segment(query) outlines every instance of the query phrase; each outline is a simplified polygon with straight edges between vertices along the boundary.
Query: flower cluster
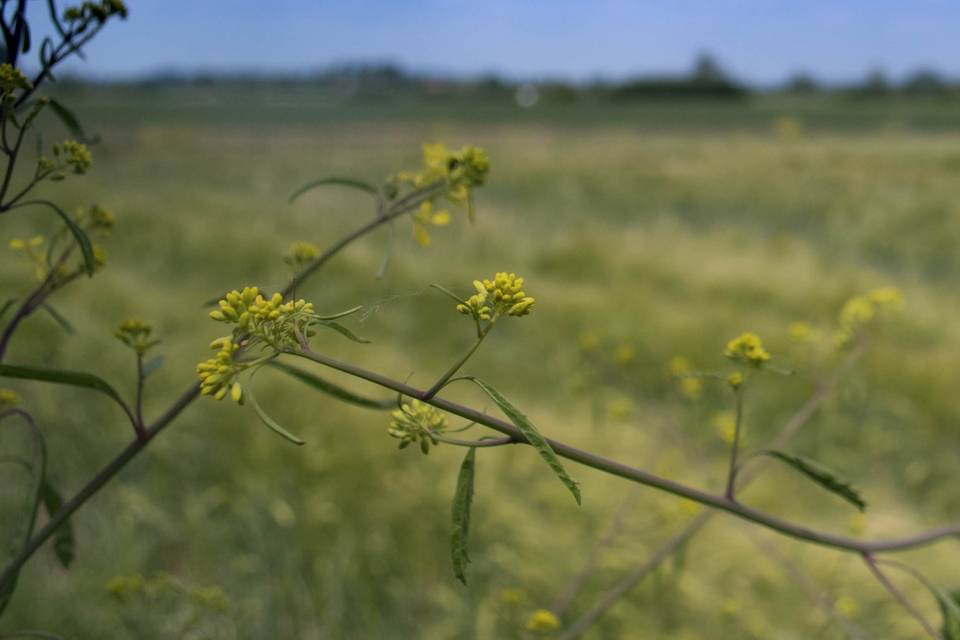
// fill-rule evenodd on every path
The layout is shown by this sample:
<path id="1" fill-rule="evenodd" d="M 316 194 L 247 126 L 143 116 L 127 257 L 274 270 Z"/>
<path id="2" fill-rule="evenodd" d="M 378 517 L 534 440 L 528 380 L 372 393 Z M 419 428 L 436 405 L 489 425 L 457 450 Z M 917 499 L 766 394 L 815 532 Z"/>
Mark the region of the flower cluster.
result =
<path id="1" fill-rule="evenodd" d="M 236 325 L 234 335 L 238 338 L 245 336 L 246 343 L 250 345 L 257 341 L 262 341 L 277 350 L 297 347 L 305 337 L 314 335 L 309 326 L 316 318 L 313 305 L 302 299 L 284 302 L 283 294 L 276 293 L 268 299 L 261 295 L 257 287 L 247 287 L 240 291 L 231 291 L 218 302 L 219 309 L 210 312 L 210 317 L 214 320 Z"/>
<path id="2" fill-rule="evenodd" d="M 560 628 L 560 623 L 555 614 L 548 610 L 544 609 L 540 609 L 531 614 L 527 622 L 526 627 L 529 631 L 539 634 L 549 633 Z"/>
<path id="3" fill-rule="evenodd" d="M 20 70 L 8 63 L 0 64 L 0 92 L 7 94 L 11 93 L 17 89 L 28 90 L 32 88 L 32 84 Z"/>
<path id="4" fill-rule="evenodd" d="M 320 251 L 316 245 L 305 242 L 295 242 L 290 248 L 284 257 L 284 261 L 292 267 L 297 268 L 301 267 L 314 260 L 320 255 Z"/>
<path id="5" fill-rule="evenodd" d="M 422 246 L 428 246 L 431 242 L 427 227 L 432 226 L 443 226 L 450 222 L 450 212 L 437 206 L 437 201 L 442 197 L 455 206 L 467 206 L 469 217 L 473 218 L 472 189 L 484 184 L 490 165 L 486 152 L 478 147 L 466 146 L 456 152 L 448 150 L 444 144 L 423 145 L 423 165 L 421 171 L 403 171 L 389 178 L 384 188 L 384 192 L 389 200 L 397 199 L 405 189 L 411 192 L 437 189 L 421 202 L 417 211 L 413 216 L 415 240 Z"/>
<path id="6" fill-rule="evenodd" d="M 400 408 L 392 412 L 392 418 L 388 428 L 389 435 L 400 440 L 399 448 L 404 448 L 413 443 L 419 441 L 421 451 L 425 454 L 429 453 L 430 444 L 437 445 L 438 441 L 434 435 L 443 432 L 447 427 L 446 419 L 443 413 L 431 406 L 414 399 L 410 403 L 405 402 L 401 404 Z"/>
<path id="7" fill-rule="evenodd" d="M 68 139 L 61 143 L 54 143 L 52 147 L 53 157 L 52 159 L 42 154 L 38 156 L 36 171 L 36 179 L 41 179 L 49 177 L 50 180 L 57 181 L 65 180 L 68 168 L 73 174 L 84 175 L 92 165 L 92 154 L 86 145 L 76 141 Z"/>
<path id="8" fill-rule="evenodd" d="M 744 333 L 739 336 L 729 341 L 724 352 L 725 357 L 737 361 L 743 361 L 752 366 L 759 367 L 764 363 L 770 359 L 770 355 L 764 348 L 761 340 L 756 334 L 750 333 Z"/>
<path id="9" fill-rule="evenodd" d="M 81 208 L 77 210 L 75 217 L 78 224 L 88 231 L 107 233 L 112 230 L 115 225 L 116 221 L 114 214 L 108 210 L 99 205 L 95 204 L 86 209 Z"/>
<path id="10" fill-rule="evenodd" d="M 120 323 L 114 334 L 119 340 L 131 348 L 139 355 L 143 355 L 147 350 L 156 345 L 159 344 L 159 340 L 151 340 L 152 327 L 140 320 L 136 319 L 127 319 Z"/>
<path id="11" fill-rule="evenodd" d="M 502 315 L 521 317 L 529 314 L 532 307 L 535 302 L 534 298 L 526 295 L 522 288 L 525 280 L 514 273 L 498 272 L 493 280 L 473 281 L 476 293 L 456 307 L 459 312 L 473 317 L 478 320 L 494 322 Z"/>
<path id="12" fill-rule="evenodd" d="M 703 390 L 703 381 L 699 375 L 693 368 L 688 358 L 682 355 L 678 355 L 671 358 L 667 366 L 668 372 L 670 376 L 678 381 L 679 390 L 684 397 L 691 400 L 699 398 Z"/>
<path id="13" fill-rule="evenodd" d="M 15 252 L 22 252 L 29 263 L 33 266 L 36 279 L 40 282 L 46 278 L 48 271 L 47 259 L 46 238 L 40 234 L 27 239 L 19 238 L 15 238 L 9 241 L 9 248 Z"/>
<path id="14" fill-rule="evenodd" d="M 104 0 L 100 2 L 85 1 L 79 6 L 66 8 L 63 15 L 63 20 L 68 23 L 83 22 L 93 20 L 102 23 L 112 16 L 117 15 L 124 19 L 128 17 L 128 10 L 125 4 L 122 0 Z"/>
<path id="15" fill-rule="evenodd" d="M 234 402 L 243 403 L 243 397 L 242 387 L 235 379 L 248 367 L 245 363 L 237 362 L 234 356 L 241 347 L 228 336 L 217 339 L 210 343 L 210 348 L 218 351 L 217 355 L 198 364 L 196 370 L 201 380 L 201 395 L 211 395 L 217 400 L 221 400 L 229 392 Z"/>
<path id="16" fill-rule="evenodd" d="M 0 389 L 0 410 L 11 408 L 19 403 L 19 397 L 14 391 L 7 389 Z"/>
<path id="17" fill-rule="evenodd" d="M 836 342 L 840 347 L 848 344 L 856 334 L 877 317 L 887 315 L 902 310 L 904 304 L 901 292 L 897 288 L 887 287 L 873 290 L 862 296 L 855 296 L 846 301 L 839 314 L 838 320 L 840 329 L 836 336 Z"/>

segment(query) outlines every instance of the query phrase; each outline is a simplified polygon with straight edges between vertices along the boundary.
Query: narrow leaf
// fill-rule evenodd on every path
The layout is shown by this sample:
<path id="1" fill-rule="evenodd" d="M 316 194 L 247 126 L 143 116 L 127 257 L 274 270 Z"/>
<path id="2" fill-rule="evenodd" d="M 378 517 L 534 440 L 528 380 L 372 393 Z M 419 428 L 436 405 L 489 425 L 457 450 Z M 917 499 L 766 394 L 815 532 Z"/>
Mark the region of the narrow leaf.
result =
<path id="1" fill-rule="evenodd" d="M 293 193 L 290 197 L 288 202 L 292 203 L 303 194 L 318 187 L 332 185 L 347 187 L 360 190 L 370 194 L 379 199 L 380 194 L 378 189 L 365 181 L 348 178 L 330 177 L 311 181 Z"/>
<path id="2" fill-rule="evenodd" d="M 27 366 L 0 364 L 0 377 L 32 380 L 57 384 L 62 384 L 90 389 L 105 394 L 117 403 L 133 421 L 132 415 L 125 402 L 111 385 L 102 379 L 94 375 L 82 372 Z"/>
<path id="3" fill-rule="evenodd" d="M 577 483 L 566 471 L 559 459 L 546 440 L 524 414 L 511 404 L 502 394 L 485 382 L 475 377 L 466 377 L 462 379 L 471 380 L 480 387 L 498 406 L 510 420 L 523 434 L 527 440 L 538 452 L 543 459 L 573 495 L 578 505 L 581 504 L 581 494 Z"/>
<path id="4" fill-rule="evenodd" d="M 760 453 L 777 459 L 792 467 L 827 490 L 841 497 L 855 506 L 861 511 L 865 510 L 867 504 L 848 481 L 840 477 L 836 473 L 809 459 L 775 450 L 767 450 Z"/>
<path id="5" fill-rule="evenodd" d="M 4 317 L 7 312 L 12 308 L 16 301 L 16 298 L 11 298 L 0 304 L 0 321 Z"/>
<path id="6" fill-rule="evenodd" d="M 940 608 L 943 619 L 942 635 L 944 640 L 960 640 L 960 605 L 954 595 L 934 585 L 930 584 L 928 586 L 936 599 Z"/>
<path id="7" fill-rule="evenodd" d="M 260 419 L 266 426 L 285 439 L 297 445 L 304 445 L 305 441 L 290 433 L 269 416 L 260 406 L 251 390 L 250 385 L 246 385 L 244 389 L 244 393 Z"/>
<path id="8" fill-rule="evenodd" d="M 92 277 L 95 269 L 95 264 L 92 244 L 88 236 L 78 224 L 64 211 L 58 206 L 50 201 L 42 200 L 34 200 L 20 203 L 16 206 L 42 205 L 51 208 L 62 220 L 74 237 L 81 250 L 87 275 Z"/>
<path id="9" fill-rule="evenodd" d="M 359 395 L 297 367 L 274 360 L 266 365 L 281 371 L 321 392 L 325 393 L 345 402 L 366 408 L 383 410 L 393 408 L 394 404 L 394 399 L 377 400 Z"/>
<path id="10" fill-rule="evenodd" d="M 69 568 L 75 556 L 75 538 L 71 523 L 68 519 L 54 532 L 54 552 L 59 561 L 64 568 Z M 47 514 L 51 519 L 63 505 L 63 498 L 53 485 L 45 478 L 40 491 L 42 503 Z"/>
<path id="11" fill-rule="evenodd" d="M 471 447 L 464 458 L 459 472 L 452 504 L 452 520 L 451 551 L 454 576 L 466 585 L 466 567 L 470 560 L 468 552 L 468 542 L 471 506 L 474 493 L 476 447 Z"/>
<path id="12" fill-rule="evenodd" d="M 46 446 L 43 436 L 28 413 L 14 409 L 0 412 L 0 420 L 11 417 L 18 417 L 22 419 L 31 433 L 33 448 L 33 459 L 29 466 L 31 473 L 32 484 L 29 491 L 25 495 L 21 514 L 8 543 L 8 553 L 10 557 L 15 556 L 29 541 L 33 533 L 41 500 L 41 491 L 46 469 Z M 8 604 L 16 588 L 17 575 L 12 580 L 0 587 L 0 616 Z"/>
<path id="13" fill-rule="evenodd" d="M 322 316 L 317 316 L 318 320 L 325 321 L 334 320 L 346 317 L 364 309 L 363 305 L 358 305 L 348 310 L 330 315 Z"/>
<path id="14" fill-rule="evenodd" d="M 48 313 L 55 322 L 69 335 L 75 335 L 76 331 L 72 324 L 67 319 L 48 303 L 42 303 L 41 308 Z"/>
<path id="15" fill-rule="evenodd" d="M 319 321 L 314 324 L 316 325 L 325 326 L 336 331 L 345 337 L 352 341 L 363 344 L 369 344 L 370 341 L 357 336 L 348 329 L 339 323 L 332 321 Z"/>
<path id="16" fill-rule="evenodd" d="M 50 98 L 48 104 L 59 118 L 72 135 L 80 139 L 85 139 L 86 137 L 81 124 L 73 112 L 56 99 Z"/>
<path id="17" fill-rule="evenodd" d="M 142 369 L 142 374 L 144 378 L 148 377 L 162 366 L 165 360 L 164 355 L 159 355 L 144 363 Z"/>

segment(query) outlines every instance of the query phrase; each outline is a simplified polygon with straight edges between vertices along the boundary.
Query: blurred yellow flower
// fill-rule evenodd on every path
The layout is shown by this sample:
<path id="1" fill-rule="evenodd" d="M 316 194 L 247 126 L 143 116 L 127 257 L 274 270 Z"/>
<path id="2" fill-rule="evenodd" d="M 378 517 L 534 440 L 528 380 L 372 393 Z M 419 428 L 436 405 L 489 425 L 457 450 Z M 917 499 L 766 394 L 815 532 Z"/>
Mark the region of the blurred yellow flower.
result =
<path id="1" fill-rule="evenodd" d="M 555 614 L 545 609 L 539 609 L 532 614 L 528 619 L 526 626 L 528 630 L 538 633 L 545 633 L 554 631 L 560 628 L 560 623 Z"/>
<path id="2" fill-rule="evenodd" d="M 761 340 L 756 334 L 747 332 L 729 341 L 725 350 L 724 355 L 731 360 L 742 360 L 753 366 L 759 366 L 770 359 L 770 355 L 764 348 Z"/>
<path id="3" fill-rule="evenodd" d="M 700 378 L 690 377 L 681 378 L 680 385 L 681 393 L 687 398 L 693 400 L 699 398 L 703 389 L 703 382 Z"/>
<path id="4" fill-rule="evenodd" d="M 636 353 L 634 346 L 627 343 L 623 343 L 616 348 L 613 354 L 613 360 L 619 364 L 627 364 L 635 359 Z"/>
<path id="5" fill-rule="evenodd" d="M 713 415 L 711 419 L 711 425 L 723 441 L 728 444 L 733 444 L 736 426 L 735 415 L 732 411 L 723 411 Z"/>
<path id="6" fill-rule="evenodd" d="M 499 599 L 502 604 L 509 605 L 514 605 L 521 604 L 526 598 L 526 594 L 522 589 L 516 588 L 508 588 L 510 587 L 501 589 L 499 595 Z"/>
<path id="7" fill-rule="evenodd" d="M 805 322 L 794 322 L 789 325 L 787 329 L 789 338 L 793 341 L 802 343 L 812 341 L 814 332 L 811 326 Z"/>
<path id="8" fill-rule="evenodd" d="M 689 360 L 685 356 L 677 355 L 671 358 L 668 363 L 668 370 L 671 375 L 678 376 L 685 374 L 691 370 L 691 365 Z"/>
<path id="9" fill-rule="evenodd" d="M 19 397 L 14 391 L 7 389 L 0 389 L 0 410 L 12 407 L 19 403 Z"/>

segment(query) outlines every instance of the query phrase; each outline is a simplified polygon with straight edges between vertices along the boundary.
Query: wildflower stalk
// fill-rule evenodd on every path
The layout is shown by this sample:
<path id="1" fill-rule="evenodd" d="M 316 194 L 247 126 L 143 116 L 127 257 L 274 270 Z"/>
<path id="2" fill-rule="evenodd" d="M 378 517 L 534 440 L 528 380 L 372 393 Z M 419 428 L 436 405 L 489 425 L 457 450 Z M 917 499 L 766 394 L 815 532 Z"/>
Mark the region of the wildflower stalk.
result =
<path id="1" fill-rule="evenodd" d="M 134 426 L 137 433 L 138 438 L 144 438 L 144 425 L 142 409 L 145 381 L 143 355 L 139 349 L 136 353 L 137 376 L 135 406 L 135 422 Z"/>
<path id="2" fill-rule="evenodd" d="M 744 385 L 742 384 L 734 389 L 736 400 L 735 424 L 733 440 L 731 447 L 731 452 L 725 494 L 726 500 L 735 501 L 735 481 L 737 473 L 737 461 L 742 421 L 744 389 Z"/>
<path id="3" fill-rule="evenodd" d="M 476 351 L 489 333 L 494 325 L 491 323 L 479 331 L 478 338 L 474 344 L 461 359 L 454 364 L 426 391 L 418 398 L 424 401 L 428 400 L 436 395 L 444 386 L 460 369 Z"/>
<path id="4" fill-rule="evenodd" d="M 890 580 L 880 569 L 876 560 L 871 553 L 864 553 L 862 557 L 868 568 L 874 576 L 900 605 L 906 611 L 921 625 L 928 636 L 934 640 L 941 640 L 941 635 L 935 631 L 931 624 L 926 619 L 923 615 L 895 585 Z"/>
<path id="5" fill-rule="evenodd" d="M 657 489 L 731 514 L 793 538 L 826 547 L 862 554 L 894 552 L 925 546 L 947 538 L 960 538 L 960 522 L 927 530 L 913 535 L 890 539 L 863 540 L 816 530 L 795 524 L 719 495 L 689 486 L 552 439 L 544 439 L 557 455 L 602 472 Z M 378 373 L 308 350 L 288 350 L 283 353 L 304 358 L 410 397 L 421 399 L 426 392 Z M 476 409 L 435 396 L 422 401 L 441 410 L 487 426 L 521 442 L 527 442 L 523 433 L 513 424 L 486 414 Z"/>

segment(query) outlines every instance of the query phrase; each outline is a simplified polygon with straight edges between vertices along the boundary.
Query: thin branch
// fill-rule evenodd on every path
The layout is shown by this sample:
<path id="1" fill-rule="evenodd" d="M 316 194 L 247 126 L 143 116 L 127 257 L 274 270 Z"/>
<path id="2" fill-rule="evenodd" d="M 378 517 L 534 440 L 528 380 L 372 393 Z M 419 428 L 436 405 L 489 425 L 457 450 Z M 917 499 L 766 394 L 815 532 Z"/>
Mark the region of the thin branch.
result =
<path id="1" fill-rule="evenodd" d="M 879 568 L 875 559 L 870 553 L 864 553 L 862 557 L 866 565 L 874 576 L 894 598 L 923 628 L 928 636 L 936 640 L 941 640 L 940 634 L 936 632 L 920 611 L 916 609 L 913 605 L 906 597 L 889 579 Z"/>

